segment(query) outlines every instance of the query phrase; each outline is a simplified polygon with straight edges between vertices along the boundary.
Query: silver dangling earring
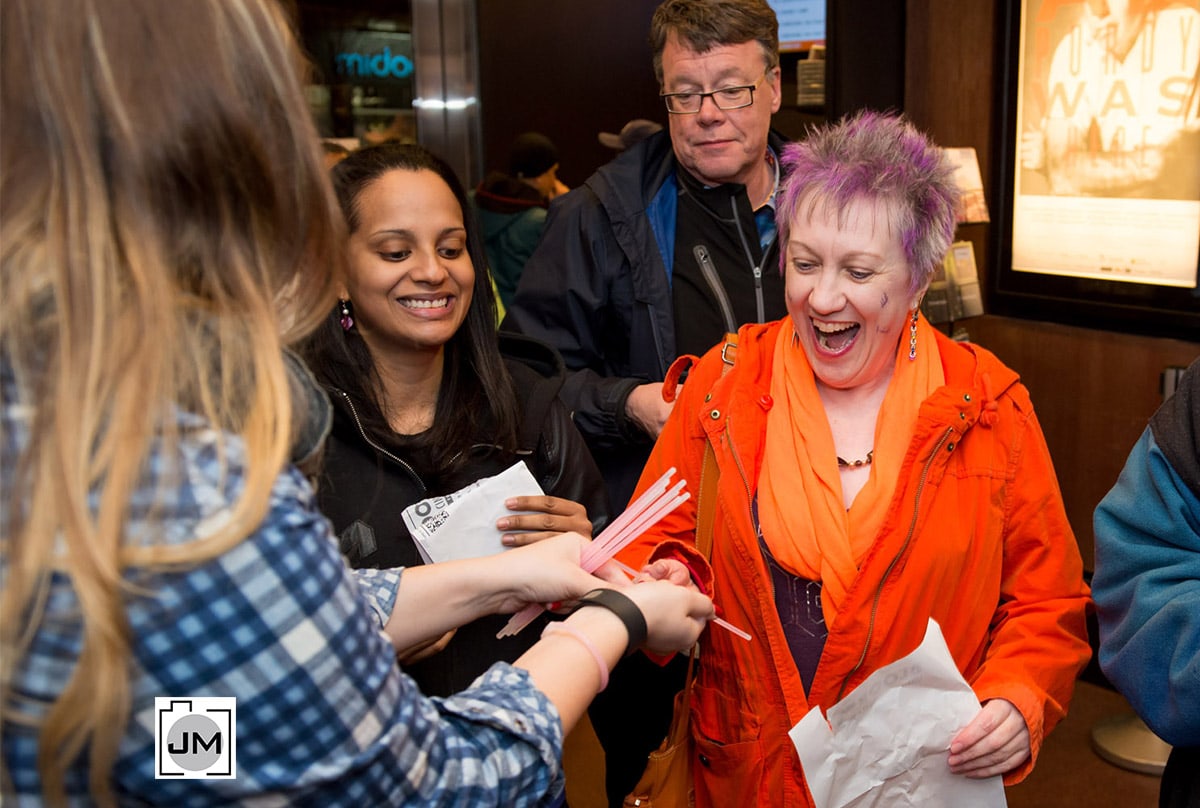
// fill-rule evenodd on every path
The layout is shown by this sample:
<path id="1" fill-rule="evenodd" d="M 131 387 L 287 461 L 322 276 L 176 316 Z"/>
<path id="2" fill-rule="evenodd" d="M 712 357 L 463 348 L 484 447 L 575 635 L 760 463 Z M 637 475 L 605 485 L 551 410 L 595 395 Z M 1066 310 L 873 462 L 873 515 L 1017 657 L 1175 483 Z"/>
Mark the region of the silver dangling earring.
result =
<path id="1" fill-rule="evenodd" d="M 915 308 L 912 313 L 910 329 L 910 341 L 908 357 L 909 361 L 915 361 L 917 353 L 917 329 L 919 308 Z"/>
<path id="2" fill-rule="evenodd" d="M 346 299 L 339 299 L 340 309 L 340 317 L 339 321 L 341 326 L 344 331 L 349 331 L 354 325 L 354 320 L 351 313 L 350 306 L 350 301 Z"/>

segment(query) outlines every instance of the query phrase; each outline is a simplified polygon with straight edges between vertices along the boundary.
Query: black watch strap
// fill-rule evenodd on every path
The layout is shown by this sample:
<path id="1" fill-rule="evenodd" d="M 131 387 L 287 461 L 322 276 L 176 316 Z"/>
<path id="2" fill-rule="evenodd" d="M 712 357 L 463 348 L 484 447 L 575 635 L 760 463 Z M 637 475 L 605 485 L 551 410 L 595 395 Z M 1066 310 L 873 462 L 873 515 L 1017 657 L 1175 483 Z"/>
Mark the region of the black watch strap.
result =
<path id="1" fill-rule="evenodd" d="M 625 653 L 627 655 L 643 645 L 648 637 L 648 628 L 644 616 L 634 601 L 617 590 L 600 588 L 589 591 L 578 599 L 578 609 L 587 606 L 598 606 L 607 609 L 616 615 L 622 622 L 627 631 L 629 638 Z"/>

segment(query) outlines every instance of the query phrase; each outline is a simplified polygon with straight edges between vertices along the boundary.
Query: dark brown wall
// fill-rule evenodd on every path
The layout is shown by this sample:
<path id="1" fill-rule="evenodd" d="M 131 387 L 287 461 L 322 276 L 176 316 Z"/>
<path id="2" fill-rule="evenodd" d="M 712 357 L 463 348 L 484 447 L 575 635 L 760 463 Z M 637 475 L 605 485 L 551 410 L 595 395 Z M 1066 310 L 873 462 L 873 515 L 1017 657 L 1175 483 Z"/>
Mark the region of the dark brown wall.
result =
<path id="1" fill-rule="evenodd" d="M 1166 366 L 1187 366 L 1200 352 L 1200 344 L 1001 317 L 987 316 L 963 322 L 973 340 L 989 348 L 1018 372 L 1029 389 L 1055 463 L 1069 518 L 1078 537 L 1086 568 L 1091 568 L 1094 544 L 1091 517 L 1097 503 L 1114 482 L 1131 447 L 1160 401 L 1160 374 Z M 976 147 L 990 206 L 997 205 L 999 176 L 994 160 L 997 98 L 996 36 L 997 0 L 908 0 L 905 111 L 941 144 Z M 981 272 L 988 273 L 990 228 L 985 224 L 961 227 L 959 237 L 972 240 Z"/>
<path id="2" fill-rule="evenodd" d="M 640 117 L 667 123 L 653 73 L 648 38 L 649 23 L 659 0 L 478 0 L 480 91 L 485 167 L 504 167 L 512 138 L 528 129 L 542 131 L 557 143 L 562 156 L 560 178 L 575 187 L 615 153 L 597 143 L 598 131 L 617 132 L 627 120 Z M 866 104 L 878 108 L 901 108 L 903 101 L 904 0 L 836 0 L 829 15 L 830 32 L 841 46 L 830 45 L 828 87 L 833 115 Z M 784 107 L 772 123 L 788 137 L 799 137 L 807 125 L 821 120 L 819 113 L 795 107 L 795 55 L 784 55 L 783 64 Z"/>
<path id="3" fill-rule="evenodd" d="M 597 142 L 599 131 L 617 132 L 627 120 L 640 117 L 665 123 L 666 113 L 658 94 L 647 37 L 650 21 L 659 0 L 479 0 L 480 76 L 484 163 L 488 168 L 506 168 L 508 149 L 515 135 L 531 130 L 541 131 L 555 141 L 561 156 L 560 178 L 573 188 L 616 153 Z"/>
<path id="4" fill-rule="evenodd" d="M 1080 544 L 1086 568 L 1092 569 L 1094 545 L 1091 517 L 1097 503 L 1113 485 L 1132 446 L 1145 427 L 1148 418 L 1161 402 L 1161 371 L 1168 365 L 1186 367 L 1200 352 L 1200 345 L 1176 340 L 1143 337 L 1046 323 L 985 316 L 968 323 L 972 340 L 988 347 L 1018 372 L 1029 389 L 1054 462 L 1069 517 Z"/>

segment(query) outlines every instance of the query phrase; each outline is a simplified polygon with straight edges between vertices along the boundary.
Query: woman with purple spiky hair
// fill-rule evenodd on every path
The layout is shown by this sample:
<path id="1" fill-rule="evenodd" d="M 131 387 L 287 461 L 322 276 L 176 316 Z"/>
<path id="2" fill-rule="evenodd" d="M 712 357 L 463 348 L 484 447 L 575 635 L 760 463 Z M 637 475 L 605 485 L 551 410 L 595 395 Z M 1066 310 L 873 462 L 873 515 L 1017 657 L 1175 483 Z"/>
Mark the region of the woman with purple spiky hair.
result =
<path id="1" fill-rule="evenodd" d="M 943 152 L 901 116 L 864 112 L 812 131 L 781 156 L 787 177 L 776 207 L 788 317 L 772 324 L 748 325 L 693 366 L 644 472 L 640 488 L 674 465 L 688 481 L 700 481 L 708 444 L 718 466 L 711 560 L 695 550 L 698 506 L 690 500 L 647 532 L 621 556 L 624 563 L 672 569 L 713 596 L 720 615 L 754 635 L 751 643 L 725 631 L 707 632 L 691 701 L 696 805 L 811 805 L 804 772 L 787 733 L 811 709 L 832 707 L 879 668 L 908 655 L 923 641 L 930 618 L 938 622 L 954 662 L 982 705 L 975 717 L 944 742 L 945 767 L 958 776 L 1019 781 L 1030 772 L 1046 733 L 1064 716 L 1077 674 L 1089 658 L 1082 563 L 1029 394 L 1012 371 L 985 349 L 947 339 L 920 316 L 919 303 L 953 239 L 957 193 Z"/>

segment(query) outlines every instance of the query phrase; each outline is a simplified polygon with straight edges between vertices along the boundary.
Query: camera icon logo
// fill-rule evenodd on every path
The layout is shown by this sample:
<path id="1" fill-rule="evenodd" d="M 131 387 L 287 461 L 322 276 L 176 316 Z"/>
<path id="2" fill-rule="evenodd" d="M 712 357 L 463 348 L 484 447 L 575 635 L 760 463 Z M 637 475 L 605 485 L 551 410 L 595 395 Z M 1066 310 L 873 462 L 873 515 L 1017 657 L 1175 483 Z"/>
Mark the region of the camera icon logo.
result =
<path id="1" fill-rule="evenodd" d="M 183 698 L 157 697 L 155 701 L 155 779 L 231 779 L 236 777 L 236 697 L 205 697 Z"/>

